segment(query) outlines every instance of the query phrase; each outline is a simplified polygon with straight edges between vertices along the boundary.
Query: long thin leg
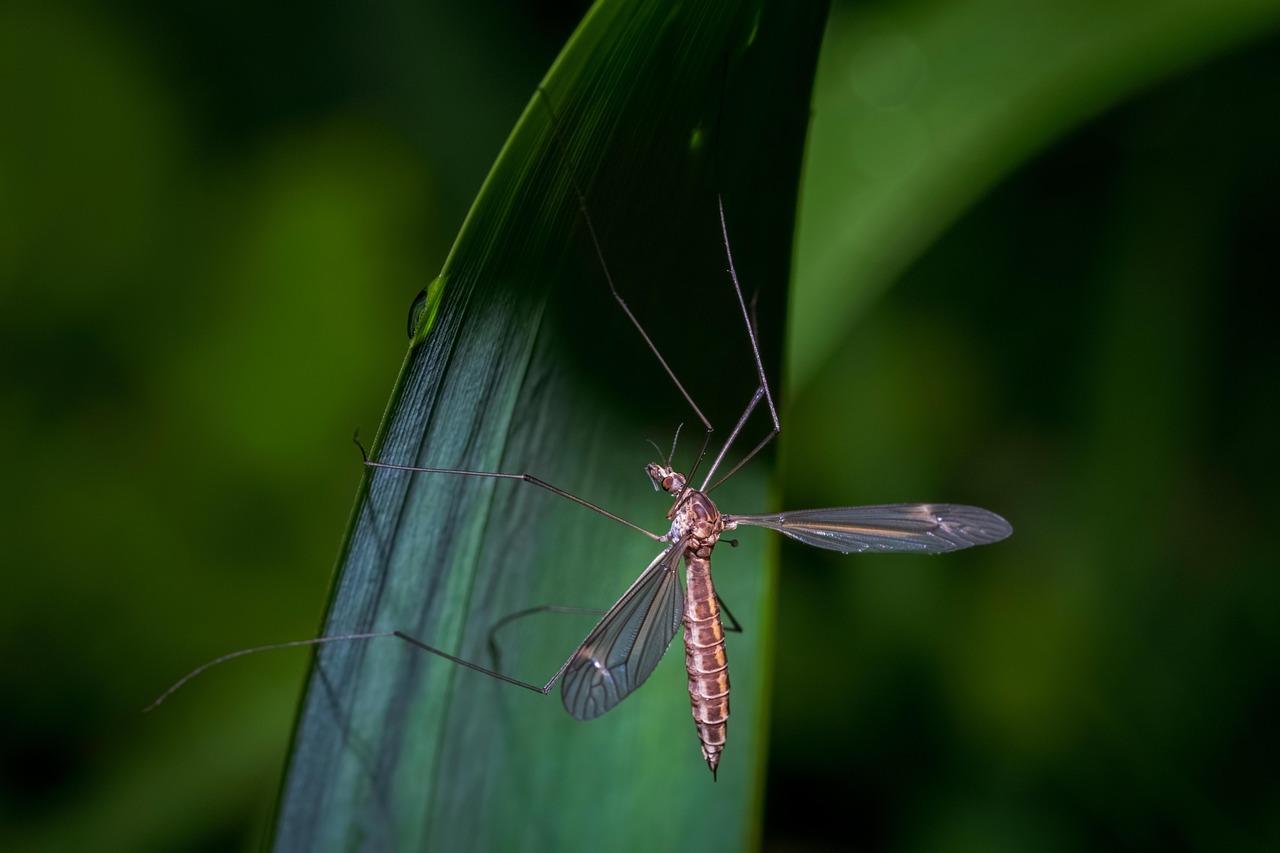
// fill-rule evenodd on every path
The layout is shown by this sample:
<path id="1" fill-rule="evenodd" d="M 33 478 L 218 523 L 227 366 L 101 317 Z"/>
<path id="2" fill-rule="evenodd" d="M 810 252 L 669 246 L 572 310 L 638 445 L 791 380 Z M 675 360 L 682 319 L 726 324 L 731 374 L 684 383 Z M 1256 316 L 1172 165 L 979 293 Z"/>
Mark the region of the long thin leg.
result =
<path id="1" fill-rule="evenodd" d="M 704 489 L 705 492 L 710 492 L 717 488 L 730 478 L 752 458 L 778 435 L 779 430 L 775 428 L 761 440 L 753 450 L 741 459 L 723 476 L 708 488 Z"/>
<path id="2" fill-rule="evenodd" d="M 760 352 L 758 336 L 751 315 L 744 298 L 732 256 L 722 198 L 718 195 L 718 207 L 729 270 L 736 295 L 748 334 L 758 374 L 774 427 L 774 436 L 780 431 L 780 423 L 769 387 Z"/>
<path id="3" fill-rule="evenodd" d="M 165 690 L 160 696 L 144 709 L 144 713 L 153 710 L 190 681 L 212 667 L 240 657 L 261 652 L 305 646 L 312 646 L 337 642 L 365 640 L 395 636 L 418 648 L 470 669 L 489 675 L 502 681 L 546 695 L 564 673 L 578 652 L 577 648 L 546 684 L 542 687 L 515 679 L 465 660 L 431 646 L 399 630 L 347 634 L 270 644 L 236 651 L 216 658 L 194 669 Z M 583 610 L 582 612 L 600 612 Z"/>
<path id="4" fill-rule="evenodd" d="M 655 534 L 613 513 L 529 474 L 483 472 L 458 469 L 422 467 L 391 464 L 371 461 L 366 458 L 363 464 L 367 467 L 411 472 L 447 474 L 496 479 L 516 480 L 528 483 L 556 494 L 642 533 L 655 541 L 664 542 L 669 541 L 669 536 Z"/>
<path id="5" fill-rule="evenodd" d="M 580 649 L 576 648 L 570 656 L 545 685 L 541 686 L 519 680 L 455 656 L 428 645 L 401 631 L 395 631 L 393 635 L 418 648 L 470 669 L 493 677 L 499 680 L 546 696 L 555 684 L 563 675 L 578 654 Z"/>
<path id="6" fill-rule="evenodd" d="M 722 198 L 718 197 L 719 212 L 729 271 L 751 345 L 759 383 L 756 395 L 741 417 L 704 479 L 701 491 L 709 492 L 722 483 L 749 461 L 781 432 L 780 422 L 769 387 L 760 352 L 758 337 L 733 262 Z M 773 425 L 771 430 L 760 443 L 745 456 L 722 478 L 708 488 L 720 463 L 761 397 L 765 400 Z"/>
<path id="7" fill-rule="evenodd" d="M 716 597 L 723 615 L 727 619 L 730 624 L 724 624 L 724 619 L 722 619 L 722 626 L 726 632 L 737 633 L 742 633 L 742 627 L 724 602 L 722 597 L 717 592 Z"/>
<path id="8" fill-rule="evenodd" d="M 393 636 L 393 631 L 347 634 L 270 644 L 236 651 L 219 657 L 205 663 L 188 673 L 173 684 L 148 706 L 144 709 L 144 713 L 149 712 L 161 704 L 170 696 L 194 678 L 211 668 L 222 663 L 244 656 L 260 652 L 346 641 L 363 640 Z"/>
<path id="9" fill-rule="evenodd" d="M 497 621 L 490 627 L 488 641 L 491 659 L 495 668 L 499 667 L 499 652 L 496 637 L 498 630 L 508 624 L 522 618 L 540 613 L 556 613 L 574 615 L 589 615 L 602 616 L 606 611 L 596 608 L 584 608 L 553 605 L 542 605 L 524 609 L 507 615 Z"/>
<path id="10" fill-rule="evenodd" d="M 712 487 L 708 488 L 707 483 L 716 470 L 764 395 L 763 387 L 757 387 L 751 400 L 747 405 L 713 463 L 702 485 L 701 491 L 709 492 L 722 483 L 746 462 L 746 458 L 740 460 L 728 474 L 715 483 Z M 772 438 L 772 434 L 766 437 L 766 442 Z"/>
<path id="11" fill-rule="evenodd" d="M 549 97 L 540 85 L 537 90 L 551 118 L 552 133 L 568 166 L 570 181 L 596 254 L 613 297 L 637 330 L 662 367 L 701 422 L 709 435 L 713 430 L 713 426 L 694 401 L 618 291 L 612 278 L 586 204 L 585 196 L 578 181 L 568 147 L 559 130 L 559 122 Z"/>

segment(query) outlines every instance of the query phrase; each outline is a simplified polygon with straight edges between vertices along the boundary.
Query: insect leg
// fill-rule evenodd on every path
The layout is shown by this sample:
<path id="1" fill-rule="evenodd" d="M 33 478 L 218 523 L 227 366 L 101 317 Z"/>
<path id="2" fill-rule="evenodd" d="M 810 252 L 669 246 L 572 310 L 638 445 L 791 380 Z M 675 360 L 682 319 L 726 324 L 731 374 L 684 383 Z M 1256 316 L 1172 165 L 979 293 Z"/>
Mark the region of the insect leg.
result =
<path id="1" fill-rule="evenodd" d="M 743 629 L 729 609 L 718 592 L 716 596 L 718 601 L 722 616 L 722 626 L 726 632 L 741 633 Z M 723 624 L 726 621 L 732 624 Z"/>
<path id="2" fill-rule="evenodd" d="M 575 649 L 573 653 L 560 667 L 547 683 L 541 687 L 503 674 L 450 654 L 427 644 L 401 631 L 396 630 L 393 635 L 420 649 L 477 672 L 488 675 L 501 681 L 547 696 L 552 688 L 565 672 L 578 654 L 579 650 Z"/>
<path id="3" fill-rule="evenodd" d="M 655 541 L 663 542 L 668 541 L 668 536 L 655 534 L 638 525 L 573 494 L 526 473 L 517 474 L 511 473 L 483 472 L 457 469 L 422 467 L 392 464 L 371 461 L 366 456 L 363 463 L 366 467 L 411 472 L 445 474 L 485 478 L 515 480 L 525 482 L 551 492 L 642 533 Z"/>
<path id="4" fill-rule="evenodd" d="M 606 611 L 596 608 L 583 608 L 553 605 L 541 605 L 520 610 L 503 617 L 493 624 L 490 629 L 488 639 L 488 645 L 491 659 L 495 668 L 498 668 L 500 655 L 497 642 L 497 632 L 506 625 L 519 619 L 540 613 L 557 613 L 575 615 L 589 615 L 602 616 Z"/>

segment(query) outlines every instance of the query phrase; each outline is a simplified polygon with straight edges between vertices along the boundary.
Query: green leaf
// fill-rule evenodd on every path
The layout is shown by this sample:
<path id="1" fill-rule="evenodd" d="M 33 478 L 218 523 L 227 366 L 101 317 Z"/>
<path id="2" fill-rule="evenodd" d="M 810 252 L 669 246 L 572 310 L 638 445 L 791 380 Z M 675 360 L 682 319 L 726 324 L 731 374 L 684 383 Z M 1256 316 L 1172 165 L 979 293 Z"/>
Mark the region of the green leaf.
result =
<path id="1" fill-rule="evenodd" d="M 808 385 L 857 322 L 863 311 L 950 223 L 1008 173 L 1050 142 L 1151 83 L 1272 31 L 1280 20 L 1280 5 L 1272 0 L 1137 0 L 1109 3 L 922 0 L 914 3 L 846 4 L 835 9 L 824 46 L 814 102 L 815 116 L 797 252 L 795 299 L 790 319 L 788 381 L 794 392 Z"/>
<path id="2" fill-rule="evenodd" d="M 714 453 L 756 388 L 748 340 L 727 274 L 716 199 L 721 188 L 737 265 L 749 299 L 754 293 L 767 366 L 776 377 L 801 154 L 824 3 L 680 5 L 653 3 L 598 3 L 543 81 L 547 99 L 533 97 L 478 197 L 443 271 L 411 312 L 416 333 L 372 452 L 376 460 L 398 464 L 533 474 L 662 534 L 666 501 L 653 495 L 642 469 L 685 423 L 676 459 L 690 465 L 702 443 L 703 428 L 612 299 L 573 189 L 580 184 L 605 259 L 620 292 L 716 428 Z M 589 724 L 575 721 L 551 698 L 512 687 L 389 639 L 327 646 L 316 655 L 278 808 L 275 844 L 282 849 L 670 848 L 709 844 L 741 849 L 759 833 L 771 579 L 766 538 L 747 534 L 750 547 L 716 552 L 721 594 L 746 630 L 729 643 L 735 689 L 730 738 L 716 782 L 702 761 L 687 702 L 681 655 L 673 650 L 646 685 L 610 714 Z M 507 614 L 541 604 L 607 609 L 658 551 L 658 543 L 547 492 L 516 482 L 380 470 L 365 479 L 349 529 L 324 634 L 400 629 L 433 646 L 540 684 L 566 659 L 593 619 L 544 613 L 502 630 L 496 665 L 488 652 L 489 628 Z M 726 507 L 763 508 L 768 502 L 764 467 L 756 464 L 715 494 Z M 759 415 L 739 442 L 743 453 L 764 435 L 768 421 Z"/>

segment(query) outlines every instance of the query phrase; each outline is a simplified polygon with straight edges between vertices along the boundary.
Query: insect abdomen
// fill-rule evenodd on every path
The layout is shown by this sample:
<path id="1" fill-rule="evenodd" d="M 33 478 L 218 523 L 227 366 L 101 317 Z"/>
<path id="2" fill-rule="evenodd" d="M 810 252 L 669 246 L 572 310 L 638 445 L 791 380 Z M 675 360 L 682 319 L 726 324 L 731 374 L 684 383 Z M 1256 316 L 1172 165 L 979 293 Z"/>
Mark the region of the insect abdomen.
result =
<path id="1" fill-rule="evenodd" d="M 705 758 L 714 775 L 725 742 L 729 712 L 729 684 L 724 636 L 719 606 L 710 575 L 710 564 L 707 558 L 690 554 L 686 559 L 687 573 L 686 609 L 684 618 L 687 673 L 692 710 Z"/>

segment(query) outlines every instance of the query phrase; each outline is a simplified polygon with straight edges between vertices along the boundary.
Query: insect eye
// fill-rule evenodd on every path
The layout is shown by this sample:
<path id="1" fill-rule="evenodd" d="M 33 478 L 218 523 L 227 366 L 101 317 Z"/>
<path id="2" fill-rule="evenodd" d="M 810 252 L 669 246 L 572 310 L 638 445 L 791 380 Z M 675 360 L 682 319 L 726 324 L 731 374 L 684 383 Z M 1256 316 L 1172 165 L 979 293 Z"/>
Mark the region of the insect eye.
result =
<path id="1" fill-rule="evenodd" d="M 665 476 L 662 481 L 662 487 L 664 491 L 671 491 L 673 483 L 673 476 Z"/>

